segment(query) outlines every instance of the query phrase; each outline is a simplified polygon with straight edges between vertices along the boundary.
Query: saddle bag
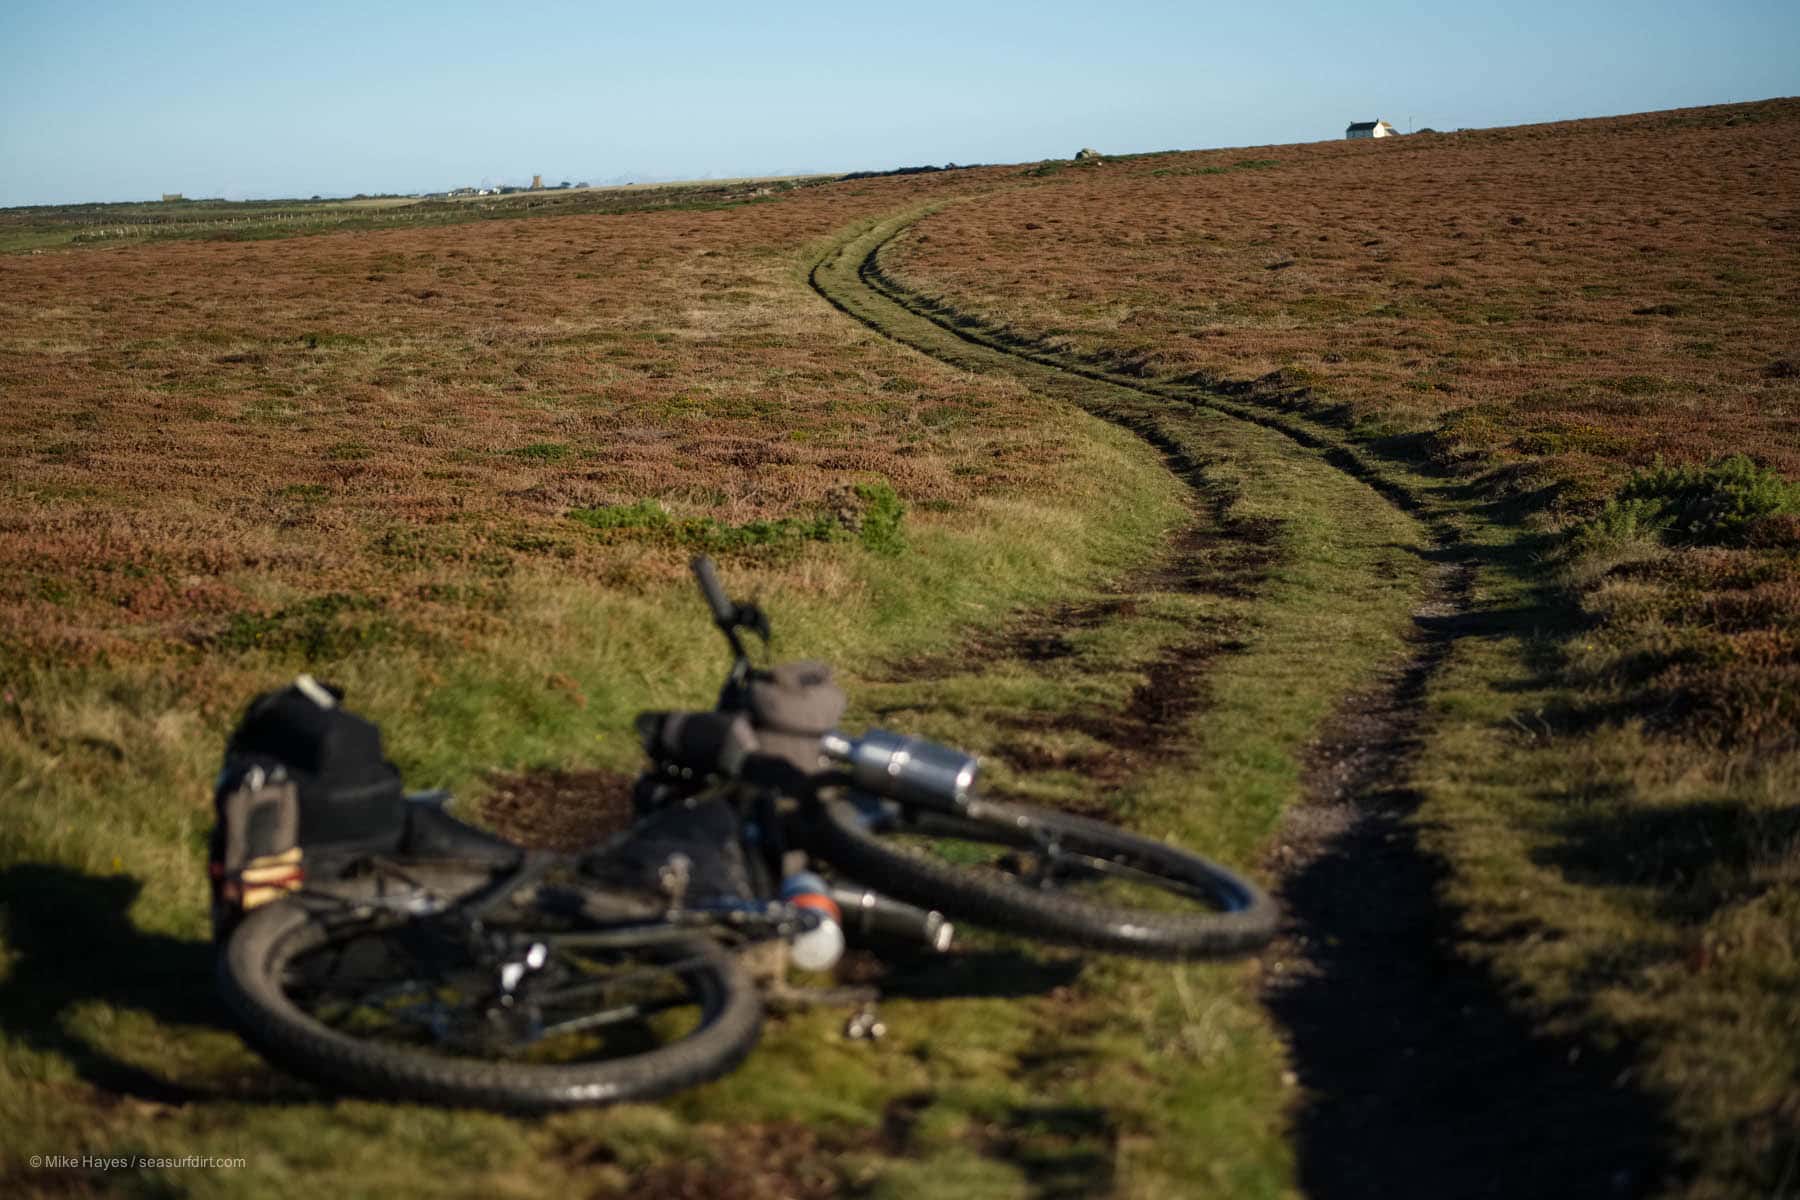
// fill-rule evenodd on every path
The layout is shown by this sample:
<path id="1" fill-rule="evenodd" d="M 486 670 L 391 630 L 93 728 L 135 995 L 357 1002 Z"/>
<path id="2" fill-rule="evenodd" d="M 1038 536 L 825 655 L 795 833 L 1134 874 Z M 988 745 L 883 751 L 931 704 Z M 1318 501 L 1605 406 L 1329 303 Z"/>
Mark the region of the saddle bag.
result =
<path id="1" fill-rule="evenodd" d="M 380 731 L 373 723 L 340 707 L 342 693 L 302 674 L 291 686 L 256 696 L 230 736 L 214 792 L 215 818 L 209 858 L 215 935 L 224 933 L 243 913 L 299 888 L 309 869 L 330 869 L 356 857 L 397 851 L 405 831 L 405 802 L 400 773 L 383 755 Z"/>

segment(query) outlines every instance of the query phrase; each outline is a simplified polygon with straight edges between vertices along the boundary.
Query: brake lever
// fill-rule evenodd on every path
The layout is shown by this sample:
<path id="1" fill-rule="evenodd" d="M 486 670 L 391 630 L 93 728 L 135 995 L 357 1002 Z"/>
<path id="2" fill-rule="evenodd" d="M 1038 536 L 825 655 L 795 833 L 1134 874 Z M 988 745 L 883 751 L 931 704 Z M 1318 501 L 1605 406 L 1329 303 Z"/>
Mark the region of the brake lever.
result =
<path id="1" fill-rule="evenodd" d="M 754 603 L 738 604 L 731 599 L 719 579 L 715 565 L 708 555 L 700 554 L 690 559 L 690 566 L 717 626 L 728 641 L 734 660 L 731 676 L 734 681 L 741 682 L 748 677 L 752 668 L 748 654 L 738 634 L 739 629 L 759 636 L 767 655 L 772 637 L 771 624 L 765 611 Z"/>
<path id="2" fill-rule="evenodd" d="M 766 652 L 772 635 L 770 622 L 764 610 L 754 603 L 746 603 L 737 606 L 735 614 L 735 623 L 737 627 L 755 634 L 763 641 Z"/>

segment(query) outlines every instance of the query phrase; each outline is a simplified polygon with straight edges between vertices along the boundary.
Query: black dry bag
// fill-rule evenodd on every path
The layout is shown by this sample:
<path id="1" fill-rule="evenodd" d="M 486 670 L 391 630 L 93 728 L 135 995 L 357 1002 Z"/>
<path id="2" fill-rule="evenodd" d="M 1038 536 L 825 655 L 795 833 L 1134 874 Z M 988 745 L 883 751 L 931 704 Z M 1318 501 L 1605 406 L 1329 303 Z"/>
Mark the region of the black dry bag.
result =
<path id="1" fill-rule="evenodd" d="M 255 697 L 229 739 L 215 792 L 216 819 L 211 848 L 215 931 L 234 921 L 236 916 L 299 886 L 309 865 L 330 866 L 359 856 L 395 852 L 405 832 L 405 803 L 399 771 L 383 756 L 380 731 L 374 724 L 340 707 L 341 692 L 302 675 L 290 686 Z"/>

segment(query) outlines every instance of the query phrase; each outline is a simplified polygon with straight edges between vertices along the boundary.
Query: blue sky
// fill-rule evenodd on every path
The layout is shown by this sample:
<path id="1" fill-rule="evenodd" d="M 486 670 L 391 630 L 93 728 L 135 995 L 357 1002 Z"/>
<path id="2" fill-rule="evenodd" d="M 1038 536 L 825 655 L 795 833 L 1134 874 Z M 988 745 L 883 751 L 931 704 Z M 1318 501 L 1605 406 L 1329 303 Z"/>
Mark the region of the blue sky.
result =
<path id="1" fill-rule="evenodd" d="M 1083 145 L 1114 152 L 1277 143 L 1339 137 L 1347 120 L 1377 118 L 1448 130 L 1800 94 L 1800 2 L 1616 3 L 1230 3 L 937 3 L 885 6 L 809 3 L 467 3 L 462 0 L 345 2 L 6 0 L 0 4 L 0 205 L 154 198 L 163 191 L 243 198 L 435 189 L 480 182 L 686 178 L 1066 157 Z"/>

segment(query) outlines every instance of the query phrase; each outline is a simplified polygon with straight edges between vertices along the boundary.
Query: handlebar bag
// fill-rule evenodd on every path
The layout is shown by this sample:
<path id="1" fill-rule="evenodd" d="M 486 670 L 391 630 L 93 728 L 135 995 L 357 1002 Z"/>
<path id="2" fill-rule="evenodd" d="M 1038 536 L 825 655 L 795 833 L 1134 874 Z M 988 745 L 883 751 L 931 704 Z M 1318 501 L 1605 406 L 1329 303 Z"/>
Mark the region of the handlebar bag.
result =
<path id="1" fill-rule="evenodd" d="M 405 801 L 399 771 L 385 758 L 377 725 L 340 707 L 341 693 L 303 675 L 288 687 L 256 696 L 230 736 L 215 791 L 215 818 L 209 867 L 213 879 L 215 930 L 235 916 L 297 888 L 305 875 L 305 859 L 329 860 L 396 851 L 406 831 Z"/>

